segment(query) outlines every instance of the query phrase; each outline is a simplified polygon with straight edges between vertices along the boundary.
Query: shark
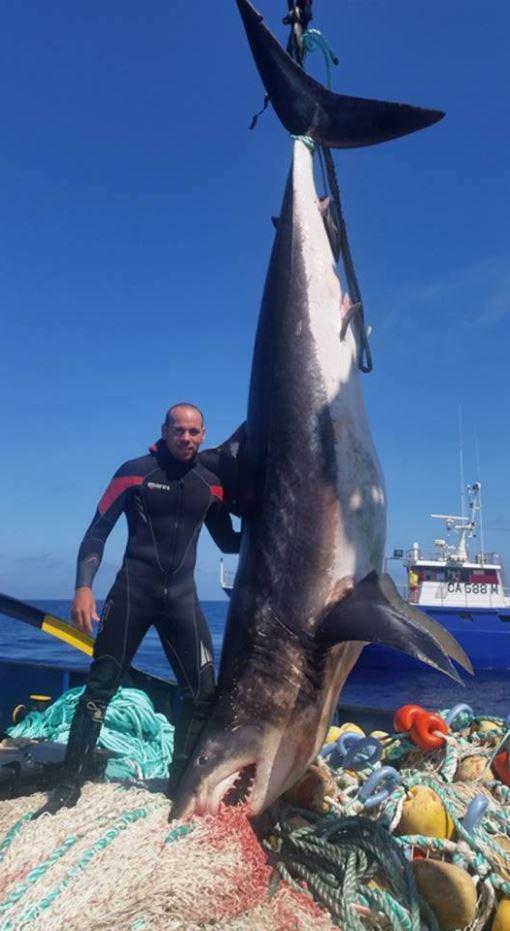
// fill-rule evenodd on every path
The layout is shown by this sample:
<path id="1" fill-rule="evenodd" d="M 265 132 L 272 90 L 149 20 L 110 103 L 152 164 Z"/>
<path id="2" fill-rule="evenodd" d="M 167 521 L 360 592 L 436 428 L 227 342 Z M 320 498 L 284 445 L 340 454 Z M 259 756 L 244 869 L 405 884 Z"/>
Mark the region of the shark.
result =
<path id="1" fill-rule="evenodd" d="M 243 804 L 251 817 L 261 813 L 299 779 L 322 746 L 344 684 L 365 644 L 375 642 L 392 646 L 459 680 L 456 664 L 471 672 L 470 659 L 442 626 L 402 599 L 384 568 L 387 500 L 383 476 L 371 434 L 362 392 L 359 362 L 364 334 L 363 318 L 341 285 L 321 201 L 316 190 L 310 138 L 320 144 L 372 144 L 437 122 L 439 112 L 372 101 L 361 106 L 362 130 L 352 116 L 356 111 L 356 97 L 344 101 L 306 76 L 282 50 L 248 0 L 237 0 L 254 55 L 270 97 L 278 102 L 279 115 L 286 128 L 309 137 L 296 139 L 264 288 L 253 355 L 246 423 L 221 449 L 237 456 L 245 494 L 242 546 L 227 618 L 215 704 L 191 757 L 173 803 L 171 819 L 218 812 L 223 804 Z M 292 100 L 297 86 L 304 91 L 299 102 L 297 125 Z"/>

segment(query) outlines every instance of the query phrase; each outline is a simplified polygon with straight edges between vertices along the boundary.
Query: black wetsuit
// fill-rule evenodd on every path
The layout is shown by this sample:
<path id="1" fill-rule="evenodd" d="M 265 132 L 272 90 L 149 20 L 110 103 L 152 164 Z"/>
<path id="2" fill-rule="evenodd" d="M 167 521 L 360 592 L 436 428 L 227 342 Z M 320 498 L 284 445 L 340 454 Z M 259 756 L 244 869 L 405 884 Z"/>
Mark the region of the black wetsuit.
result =
<path id="1" fill-rule="evenodd" d="M 94 518 L 83 539 L 78 553 L 77 586 L 90 586 L 100 564 L 106 540 L 122 512 L 126 514 L 128 526 L 128 541 L 122 565 L 105 602 L 94 650 L 94 657 L 85 691 L 80 701 L 81 711 L 77 716 L 91 718 L 100 726 L 107 706 L 149 628 L 155 626 L 180 688 L 181 698 L 181 727 L 176 730 L 174 753 L 184 758 L 190 749 L 186 740 L 188 725 L 198 709 L 205 713 L 214 693 L 213 655 L 211 637 L 197 597 L 194 580 L 198 536 L 204 521 L 220 550 L 232 553 L 239 552 L 240 533 L 234 532 L 227 506 L 230 464 L 227 458 L 210 450 L 198 455 L 191 463 L 183 463 L 174 458 L 160 439 L 146 456 L 124 463 L 115 474 L 100 502 Z M 84 737 L 77 738 L 76 753 L 73 752 L 74 734 L 80 730 L 77 725 L 71 732 L 68 750 L 71 759 L 84 757 Z M 95 744 L 98 728 L 89 729 Z"/>

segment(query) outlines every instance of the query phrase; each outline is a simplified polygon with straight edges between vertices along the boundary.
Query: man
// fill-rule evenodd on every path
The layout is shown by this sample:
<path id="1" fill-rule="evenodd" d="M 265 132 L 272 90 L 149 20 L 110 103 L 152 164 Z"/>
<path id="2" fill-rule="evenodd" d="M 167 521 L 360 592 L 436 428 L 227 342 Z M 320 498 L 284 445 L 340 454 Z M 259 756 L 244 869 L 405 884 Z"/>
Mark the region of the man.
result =
<path id="1" fill-rule="evenodd" d="M 235 532 L 225 502 L 229 493 L 227 472 L 232 473 L 232 462 L 213 452 L 198 454 L 206 434 L 202 412 L 192 404 L 181 403 L 169 408 L 162 429 L 162 438 L 142 457 L 125 463 L 117 470 L 104 495 L 79 548 L 76 587 L 71 616 L 81 630 L 92 634 L 92 621 L 99 620 L 91 584 L 102 560 L 105 542 L 121 513 L 125 513 L 128 525 L 128 538 L 123 563 L 105 603 L 86 688 L 77 705 L 68 740 L 63 777 L 39 813 L 74 806 L 80 795 L 81 787 L 96 744 L 108 704 L 151 624 L 156 627 L 164 650 L 178 682 L 181 702 L 174 737 L 174 755 L 168 790 L 171 798 L 204 722 L 214 694 L 214 674 L 211 636 L 197 597 L 194 579 L 197 540 L 204 521 L 222 552 L 239 552 L 240 534 Z"/>

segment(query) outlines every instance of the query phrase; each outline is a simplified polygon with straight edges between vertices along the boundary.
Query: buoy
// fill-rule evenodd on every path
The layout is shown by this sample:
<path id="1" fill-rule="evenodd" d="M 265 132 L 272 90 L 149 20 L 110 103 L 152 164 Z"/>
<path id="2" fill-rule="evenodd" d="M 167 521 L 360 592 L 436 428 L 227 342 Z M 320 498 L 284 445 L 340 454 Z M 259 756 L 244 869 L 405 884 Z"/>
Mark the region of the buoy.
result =
<path id="1" fill-rule="evenodd" d="M 353 723 L 345 723 L 340 726 L 330 726 L 325 742 L 327 744 L 334 743 L 345 733 L 355 733 L 365 737 L 365 732 L 357 725 Z"/>
<path id="2" fill-rule="evenodd" d="M 487 735 L 491 733 L 498 736 L 502 731 L 502 725 L 486 719 L 474 722 L 471 728 L 471 734 Z"/>
<path id="3" fill-rule="evenodd" d="M 401 819 L 396 832 L 401 835 L 413 835 L 418 834 L 445 839 L 450 839 L 454 832 L 454 824 L 439 797 L 432 789 L 426 786 L 414 786 L 409 791 L 409 795 L 404 802 Z"/>
<path id="4" fill-rule="evenodd" d="M 503 751 L 498 753 L 492 763 L 492 767 L 493 771 L 497 777 L 502 782 L 508 786 L 510 786 L 510 779 L 509 760 L 508 751 Z"/>
<path id="5" fill-rule="evenodd" d="M 424 750 L 430 750 L 437 749 L 445 744 L 443 736 L 449 732 L 449 728 L 446 722 L 440 715 L 431 712 L 421 711 L 414 716 L 411 727 L 410 735 L 411 740 L 419 747 Z"/>
<path id="6" fill-rule="evenodd" d="M 477 909 L 477 892 L 475 883 L 467 872 L 454 864 L 437 860 L 425 859 L 412 861 L 412 866 L 418 890 L 430 906 L 435 914 L 440 928 L 445 930 L 465 928 L 475 918 Z"/>
<path id="7" fill-rule="evenodd" d="M 400 707 L 394 714 L 393 725 L 396 731 L 404 733 L 410 730 L 414 719 L 418 713 L 424 711 L 421 705 L 408 704 Z"/>
<path id="8" fill-rule="evenodd" d="M 493 922 L 491 927 L 491 931 L 510 931 L 510 898 L 502 898 L 497 907 Z"/>
<path id="9" fill-rule="evenodd" d="M 487 767 L 487 758 L 483 756 L 474 755 L 464 758 L 460 762 L 456 772 L 454 781 L 458 782 L 462 781 L 467 782 L 479 781 L 483 783 L 492 781 L 493 777 L 490 767 Z"/>
<path id="10" fill-rule="evenodd" d="M 390 735 L 386 732 L 378 730 L 373 730 L 375 731 L 370 732 L 368 736 L 376 739 L 380 741 L 385 741 L 389 736 Z"/>
<path id="11" fill-rule="evenodd" d="M 326 796 L 334 796 L 336 792 L 336 783 L 328 768 L 323 765 L 312 764 L 297 783 L 282 796 L 286 803 L 305 809 L 312 810 L 322 814 L 330 808 L 325 800 Z"/>

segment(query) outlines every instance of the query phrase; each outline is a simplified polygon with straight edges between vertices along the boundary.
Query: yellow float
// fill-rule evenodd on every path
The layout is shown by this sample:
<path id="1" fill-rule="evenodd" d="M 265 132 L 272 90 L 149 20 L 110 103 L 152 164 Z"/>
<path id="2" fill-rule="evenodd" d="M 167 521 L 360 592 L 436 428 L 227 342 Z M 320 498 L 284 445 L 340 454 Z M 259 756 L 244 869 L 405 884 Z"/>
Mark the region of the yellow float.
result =
<path id="1" fill-rule="evenodd" d="M 361 736 L 365 736 L 365 734 L 361 727 L 353 723 L 348 722 L 340 726 L 330 726 L 325 742 L 327 744 L 334 743 L 341 736 L 345 733 L 351 733 L 358 734 Z"/>
<path id="2" fill-rule="evenodd" d="M 454 864 L 430 859 L 412 861 L 412 865 L 417 887 L 420 893 L 430 906 L 435 914 L 440 928 L 446 930 L 463 928 L 472 922 L 476 915 L 477 907 L 477 892 L 475 883 L 468 873 Z M 506 924 L 505 931 L 509 928 Z"/>
<path id="3" fill-rule="evenodd" d="M 510 898 L 504 898 L 499 902 L 492 925 L 491 931 L 510 931 Z"/>
<path id="4" fill-rule="evenodd" d="M 401 819 L 397 829 L 398 834 L 413 835 L 418 834 L 445 839 L 450 839 L 454 832 L 454 825 L 438 795 L 430 788 L 426 786 L 415 786 L 409 790 L 408 796 L 404 802 Z"/>

